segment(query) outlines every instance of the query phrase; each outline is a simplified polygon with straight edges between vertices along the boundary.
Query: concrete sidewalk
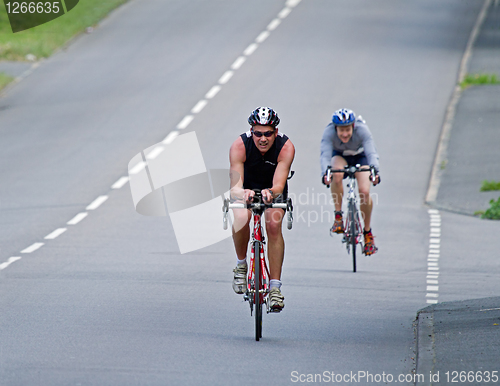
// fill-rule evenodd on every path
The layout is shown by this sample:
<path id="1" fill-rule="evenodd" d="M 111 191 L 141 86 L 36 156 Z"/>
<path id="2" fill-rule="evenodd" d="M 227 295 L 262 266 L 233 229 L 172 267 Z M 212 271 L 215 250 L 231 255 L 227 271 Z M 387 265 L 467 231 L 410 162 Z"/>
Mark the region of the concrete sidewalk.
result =
<path id="1" fill-rule="evenodd" d="M 500 385 L 500 319 L 500 297 L 434 304 L 419 311 L 417 318 L 418 325 L 417 338 L 418 351 L 416 372 L 421 378 L 415 385 L 450 385 L 459 383 L 463 385 Z"/>
<path id="2" fill-rule="evenodd" d="M 435 304 L 420 310 L 417 315 L 417 363 L 416 372 L 421 378 L 417 380 L 416 385 L 500 385 L 500 301 L 500 297 L 487 298 Z M 436 200 L 431 205 L 437 208 L 468 215 L 473 215 L 475 211 L 488 209 L 490 199 L 497 199 L 500 195 L 500 191 L 488 192 L 479 192 L 482 181 L 487 180 L 500 181 L 500 85 L 472 86 L 463 91 L 457 104 L 447 150 L 447 154 Z M 500 80 L 500 3 L 492 0 L 486 17 L 473 47 L 467 73 L 472 74 L 496 74 Z"/>
<path id="3" fill-rule="evenodd" d="M 500 181 L 500 85 L 494 85 L 473 86 L 464 90 L 456 107 L 456 112 L 453 122 L 447 152 L 447 156 L 436 201 L 434 205 L 439 208 L 463 214 L 473 215 L 475 211 L 488 209 L 490 199 L 499 199 L 500 191 L 486 192 L 480 192 L 482 181 L 489 180 Z M 471 74 L 496 74 L 500 81 L 500 3 L 495 1 L 491 3 L 485 20 L 473 48 L 467 72 Z"/>

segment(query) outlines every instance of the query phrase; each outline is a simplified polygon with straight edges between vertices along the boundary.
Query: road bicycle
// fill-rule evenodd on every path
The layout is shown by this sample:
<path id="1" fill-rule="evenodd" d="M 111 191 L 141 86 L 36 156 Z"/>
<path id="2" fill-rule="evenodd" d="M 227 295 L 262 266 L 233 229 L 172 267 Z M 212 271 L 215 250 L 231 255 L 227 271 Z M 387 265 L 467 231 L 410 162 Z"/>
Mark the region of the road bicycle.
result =
<path id="1" fill-rule="evenodd" d="M 354 166 L 345 165 L 344 169 L 333 169 L 329 166 L 327 170 L 327 179 L 331 180 L 331 173 L 343 173 L 348 179 L 347 186 L 348 190 L 347 197 L 347 215 L 345 216 L 344 231 L 342 242 L 346 244 L 347 253 L 350 254 L 352 250 L 353 268 L 353 272 L 357 272 L 356 261 L 356 248 L 359 243 L 364 254 L 362 239 L 364 226 L 362 222 L 362 217 L 358 208 L 356 190 L 356 181 L 355 174 L 358 172 L 368 172 L 372 173 L 370 177 L 373 183 L 376 178 L 376 171 L 374 166 L 372 165 L 368 168 L 361 169 L 361 164 L 357 164 Z"/>
<path id="2" fill-rule="evenodd" d="M 269 272 L 266 261 L 264 247 L 266 242 L 263 231 L 262 215 L 267 208 L 278 208 L 285 209 L 287 213 L 287 228 L 291 230 L 293 219 L 293 210 L 292 201 L 289 197 L 285 203 L 272 203 L 268 204 L 264 203 L 259 189 L 254 189 L 255 195 L 253 200 L 250 204 L 240 203 L 231 203 L 229 199 L 225 199 L 223 207 L 223 226 L 226 230 L 228 226 L 228 210 L 237 208 L 240 209 L 248 209 L 252 211 L 253 223 L 253 227 L 252 236 L 250 241 L 251 247 L 251 251 L 247 282 L 247 289 L 244 295 L 244 300 L 249 302 L 251 313 L 252 316 L 255 307 L 255 336 L 257 342 L 262 336 L 262 319 L 263 307 L 265 304 L 267 313 L 274 312 L 270 308 L 268 295 L 270 290 L 269 285 Z"/>

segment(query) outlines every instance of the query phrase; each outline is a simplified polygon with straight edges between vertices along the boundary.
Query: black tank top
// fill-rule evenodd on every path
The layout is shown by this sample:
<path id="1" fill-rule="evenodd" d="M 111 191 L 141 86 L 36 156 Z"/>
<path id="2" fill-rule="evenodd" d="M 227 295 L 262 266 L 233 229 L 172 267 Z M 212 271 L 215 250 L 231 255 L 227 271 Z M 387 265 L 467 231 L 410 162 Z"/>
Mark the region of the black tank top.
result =
<path id="1" fill-rule="evenodd" d="M 271 148 L 263 155 L 261 153 L 255 145 L 250 131 L 249 131 L 241 135 L 246 151 L 246 159 L 244 163 L 244 180 L 243 187 L 246 189 L 264 189 L 272 187 L 274 174 L 278 163 L 278 157 L 284 145 L 289 140 L 287 136 L 279 132 Z M 282 195 L 286 198 L 287 196 L 287 182 Z"/>

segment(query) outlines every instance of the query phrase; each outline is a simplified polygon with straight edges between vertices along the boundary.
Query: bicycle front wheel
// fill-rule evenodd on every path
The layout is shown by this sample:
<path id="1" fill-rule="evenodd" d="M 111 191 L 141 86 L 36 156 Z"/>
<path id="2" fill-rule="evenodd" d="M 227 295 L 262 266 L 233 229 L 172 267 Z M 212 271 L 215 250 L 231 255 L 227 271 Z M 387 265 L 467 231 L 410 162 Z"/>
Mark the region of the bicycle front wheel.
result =
<path id="1" fill-rule="evenodd" d="M 351 202 L 349 205 L 350 227 L 350 236 L 349 241 L 351 245 L 352 249 L 353 267 L 353 272 L 356 272 L 356 242 L 357 238 L 356 215 L 356 209 L 355 204 Z"/>
<path id="2" fill-rule="evenodd" d="M 255 294 L 254 298 L 255 312 L 255 330 L 256 342 L 262 337 L 262 305 L 260 292 L 263 286 L 262 283 L 261 260 L 261 251 L 259 242 L 255 242 L 253 247 L 255 252 L 254 267 L 254 272 Z"/>

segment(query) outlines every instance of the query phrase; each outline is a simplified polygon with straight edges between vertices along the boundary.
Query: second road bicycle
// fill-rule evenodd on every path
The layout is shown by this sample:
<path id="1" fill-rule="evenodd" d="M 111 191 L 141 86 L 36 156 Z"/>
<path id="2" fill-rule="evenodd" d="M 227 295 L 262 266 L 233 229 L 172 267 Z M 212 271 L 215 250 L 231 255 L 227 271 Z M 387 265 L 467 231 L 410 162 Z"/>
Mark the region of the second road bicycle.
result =
<path id="1" fill-rule="evenodd" d="M 357 201 L 356 188 L 356 181 L 355 174 L 358 172 L 370 172 L 371 181 L 374 182 L 376 177 L 376 171 L 373 165 L 368 168 L 361 168 L 361 164 L 357 164 L 354 166 L 345 165 L 344 169 L 331 169 L 330 165 L 327 170 L 327 179 L 331 180 L 331 173 L 343 173 L 348 179 L 347 186 L 348 190 L 347 197 L 347 216 L 345 217 L 344 232 L 342 242 L 345 243 L 348 254 L 352 252 L 353 266 L 353 272 L 357 272 L 356 259 L 356 248 L 359 243 L 363 252 L 363 245 L 362 241 L 363 231 L 363 225 Z"/>

